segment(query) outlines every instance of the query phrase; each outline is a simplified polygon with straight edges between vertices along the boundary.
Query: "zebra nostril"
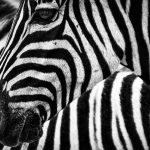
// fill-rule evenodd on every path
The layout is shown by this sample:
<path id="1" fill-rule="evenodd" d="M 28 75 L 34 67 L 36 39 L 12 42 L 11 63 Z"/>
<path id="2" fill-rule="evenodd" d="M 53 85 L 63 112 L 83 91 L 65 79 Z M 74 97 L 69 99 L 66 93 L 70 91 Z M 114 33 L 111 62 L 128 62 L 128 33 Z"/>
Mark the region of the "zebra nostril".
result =
<path id="1" fill-rule="evenodd" d="M 42 120 L 42 124 L 44 124 L 44 123 L 47 119 L 47 113 L 45 109 L 41 104 L 40 106 L 39 104 L 38 109 L 40 113 L 40 116 Z"/>

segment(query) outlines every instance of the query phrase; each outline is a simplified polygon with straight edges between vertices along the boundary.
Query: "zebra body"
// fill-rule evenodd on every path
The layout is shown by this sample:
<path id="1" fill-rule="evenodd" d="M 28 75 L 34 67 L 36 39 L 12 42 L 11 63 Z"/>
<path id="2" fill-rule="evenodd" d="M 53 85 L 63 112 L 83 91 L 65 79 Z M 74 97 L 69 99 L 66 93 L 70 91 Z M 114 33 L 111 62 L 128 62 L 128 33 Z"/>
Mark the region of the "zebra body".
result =
<path id="1" fill-rule="evenodd" d="M 149 20 L 149 0 L 144 0 L 137 3 L 141 12 L 147 14 L 141 25 L 136 28 L 136 24 L 132 20 L 139 10 L 133 9 L 133 0 L 126 0 L 124 3 L 119 0 L 106 1 L 102 0 L 23 0 L 15 17 L 6 45 L 0 55 L 0 102 L 1 106 L 0 139 L 2 144 L 10 146 L 16 146 L 23 142 L 32 142 L 40 137 L 42 133 L 42 124 L 63 108 L 74 99 L 79 97 L 82 93 L 92 88 L 98 82 L 112 74 L 118 67 L 123 58 L 127 64 L 127 66 L 143 77 L 148 83 L 149 77 L 149 70 L 141 72 L 142 67 L 148 64 L 150 58 L 142 59 L 145 64 L 141 64 L 139 56 L 141 50 L 146 58 L 149 54 L 149 47 L 148 43 L 149 35 L 148 28 Z M 137 43 L 141 43 L 146 46 L 141 48 Z M 140 35 L 135 35 L 139 31 Z M 141 59 L 144 56 L 140 55 Z M 15 129 L 15 134 L 12 133 Z"/>
<path id="2" fill-rule="evenodd" d="M 150 87 L 143 82 L 138 76 L 133 73 L 129 71 L 130 72 L 117 72 L 112 75 L 106 79 L 97 84 L 92 90 L 85 92 L 82 96 L 75 100 L 56 115 L 49 121 L 45 123 L 44 127 L 45 131 L 44 136 L 45 140 L 29 144 L 26 143 L 19 147 L 13 148 L 13 150 L 23 149 L 24 150 L 37 150 L 65 150 L 109 150 L 149 150 L 150 142 L 150 130 L 149 124 L 150 102 Z"/>

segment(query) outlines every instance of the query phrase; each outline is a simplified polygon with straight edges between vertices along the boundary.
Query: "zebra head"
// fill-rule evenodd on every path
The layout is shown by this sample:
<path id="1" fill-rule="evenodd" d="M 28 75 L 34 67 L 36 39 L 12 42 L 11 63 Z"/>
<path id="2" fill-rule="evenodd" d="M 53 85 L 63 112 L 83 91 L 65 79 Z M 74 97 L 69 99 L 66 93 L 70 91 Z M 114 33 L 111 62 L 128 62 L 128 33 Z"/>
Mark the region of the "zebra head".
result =
<path id="1" fill-rule="evenodd" d="M 97 21 L 100 22 L 99 12 L 98 8 L 93 0 L 27 0 L 23 0 L 14 19 L 7 43 L 0 56 L 0 116 L 0 142 L 9 146 L 15 146 L 23 142 L 31 142 L 38 139 L 42 134 L 42 126 L 44 122 L 50 118 L 74 99 L 80 96 L 85 91 L 91 88 L 99 81 L 111 74 L 117 67 L 119 63 L 119 58 L 114 51 L 105 49 L 104 42 L 100 37 L 100 32 L 97 26 Z M 90 10 L 90 12 L 93 8 L 97 15 L 87 13 L 88 9 Z M 90 8 L 87 8 L 89 4 L 91 4 Z M 91 22 L 94 18 L 95 22 Z"/>

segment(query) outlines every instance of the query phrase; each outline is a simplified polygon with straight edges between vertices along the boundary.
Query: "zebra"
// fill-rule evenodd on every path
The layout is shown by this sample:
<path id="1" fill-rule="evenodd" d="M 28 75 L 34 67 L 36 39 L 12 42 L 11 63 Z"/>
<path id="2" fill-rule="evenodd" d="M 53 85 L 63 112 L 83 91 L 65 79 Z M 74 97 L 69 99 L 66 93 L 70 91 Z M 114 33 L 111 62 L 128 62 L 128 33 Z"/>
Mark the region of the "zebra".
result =
<path id="1" fill-rule="evenodd" d="M 149 61 L 148 57 L 149 43 L 147 42 L 149 38 L 148 26 L 149 22 L 149 0 L 137 1 L 138 10 L 134 9 L 134 5 L 133 0 L 126 0 L 124 3 L 119 0 L 106 1 L 102 0 L 22 0 L 20 6 L 14 19 L 6 45 L 0 55 L 0 105 L 1 109 L 0 134 L 0 142 L 5 145 L 10 146 L 16 146 L 24 142 L 30 143 L 40 138 L 42 134 L 42 129 L 43 123 L 47 121 L 74 99 L 78 98 L 84 92 L 92 88 L 98 82 L 106 78 L 116 70 L 121 62 L 125 64 L 148 82 L 149 78 L 149 74 L 145 66 Z M 134 22 L 133 18 L 137 15 L 139 10 L 145 15 Z M 139 21 L 142 28 L 135 22 Z M 142 50 L 143 56 L 139 55 Z M 141 49 L 140 45 L 144 45 Z"/>
<path id="2" fill-rule="evenodd" d="M 116 72 L 108 77 L 108 78 L 98 83 L 90 90 L 85 92 L 78 98 L 73 101 L 62 110 L 50 120 L 49 126 L 47 131 L 47 135 L 46 139 L 42 141 L 29 144 L 25 143 L 18 147 L 12 149 L 14 150 L 27 149 L 37 150 L 35 149 L 44 150 L 85 150 L 139 150 L 150 150 L 150 128 L 149 124 L 150 104 L 150 86 L 148 85 L 140 78 L 134 73 L 130 71 L 124 71 L 122 72 Z"/>

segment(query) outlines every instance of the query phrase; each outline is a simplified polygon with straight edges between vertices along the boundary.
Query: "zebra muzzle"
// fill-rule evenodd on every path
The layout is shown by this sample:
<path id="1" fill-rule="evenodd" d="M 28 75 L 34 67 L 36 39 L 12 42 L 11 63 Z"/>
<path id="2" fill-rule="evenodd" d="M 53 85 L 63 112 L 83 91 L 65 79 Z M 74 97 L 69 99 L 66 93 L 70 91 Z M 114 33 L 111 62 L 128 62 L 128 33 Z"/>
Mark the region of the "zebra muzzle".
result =
<path id="1" fill-rule="evenodd" d="M 24 109 L 20 108 L 13 110 L 12 110 L 9 108 L 8 108 L 4 110 L 1 110 L 0 115 L 0 143 L 2 143 L 4 145 L 13 147 L 17 146 L 21 143 L 25 142 L 29 143 L 33 142 L 37 140 L 41 137 L 43 133 L 42 128 L 42 123 L 43 121 L 38 108 L 34 108 L 24 111 Z"/>

